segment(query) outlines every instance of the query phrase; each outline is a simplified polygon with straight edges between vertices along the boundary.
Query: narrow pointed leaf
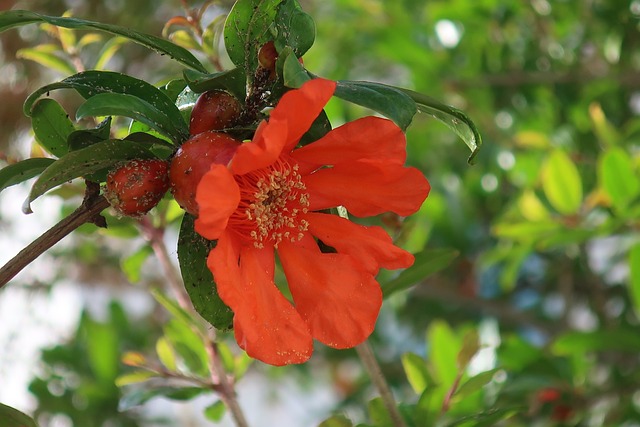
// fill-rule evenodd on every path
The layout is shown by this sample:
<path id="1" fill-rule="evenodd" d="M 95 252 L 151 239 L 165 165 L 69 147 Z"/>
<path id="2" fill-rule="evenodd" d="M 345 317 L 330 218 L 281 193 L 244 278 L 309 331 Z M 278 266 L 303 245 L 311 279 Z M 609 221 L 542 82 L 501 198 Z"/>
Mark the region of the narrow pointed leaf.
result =
<path id="1" fill-rule="evenodd" d="M 37 423 L 30 417 L 18 410 L 9 406 L 0 403 L 0 425 L 3 427 L 38 427 Z"/>
<path id="2" fill-rule="evenodd" d="M 0 32 L 16 27 L 34 23 L 38 23 L 45 22 L 56 26 L 73 29 L 91 29 L 104 31 L 116 35 L 122 36 L 157 52 L 161 55 L 167 55 L 171 58 L 191 68 L 198 70 L 202 72 L 206 72 L 204 66 L 187 50 L 168 41 L 158 37 L 138 32 L 128 28 L 76 18 L 68 17 L 56 17 L 44 15 L 25 10 L 12 10 L 0 13 Z"/>
<path id="3" fill-rule="evenodd" d="M 94 144 L 86 148 L 71 152 L 51 164 L 42 172 L 32 188 L 22 210 L 26 213 L 32 212 L 29 204 L 49 190 L 78 177 L 88 175 L 109 167 L 123 160 L 138 158 L 149 158 L 153 157 L 149 150 L 149 144 L 131 141 L 110 140 Z"/>
<path id="4" fill-rule="evenodd" d="M 103 93 L 94 96 L 86 100 L 78 109 L 75 116 L 78 120 L 86 117 L 105 116 L 114 115 L 128 117 L 145 124 L 164 135 L 168 136 L 176 145 L 187 139 L 188 135 L 181 131 L 182 126 L 177 127 L 174 125 L 185 123 L 181 117 L 177 123 L 171 122 L 168 116 L 163 112 L 144 100 L 133 95 L 114 93 Z"/>
<path id="5" fill-rule="evenodd" d="M 65 75 L 74 74 L 76 71 L 75 67 L 66 59 L 56 55 L 55 53 L 36 47 L 32 48 L 25 48 L 21 49 L 16 52 L 16 58 L 25 59 L 33 61 L 47 68 L 53 69 Z"/>
<path id="6" fill-rule="evenodd" d="M 357 81 L 338 81 L 335 96 L 378 112 L 392 120 L 404 131 L 410 124 L 417 110 L 416 103 L 407 95 L 397 88 L 378 83 Z"/>
<path id="7" fill-rule="evenodd" d="M 36 176 L 46 169 L 50 165 L 56 160 L 48 158 L 29 158 L 13 164 L 8 165 L 1 169 L 0 170 L 0 191 L 1 191 L 13 185 L 18 184 Z"/>
<path id="8" fill-rule="evenodd" d="M 442 103 L 426 95 L 406 89 L 399 89 L 408 96 L 416 103 L 418 111 L 430 115 L 439 120 L 446 125 L 459 136 L 472 152 L 467 163 L 472 164 L 482 144 L 482 138 L 475 124 L 465 113 L 458 109 Z"/>
<path id="9" fill-rule="evenodd" d="M 194 217 L 185 213 L 182 223 L 178 243 L 178 258 L 185 287 L 197 312 L 212 325 L 218 329 L 229 329 L 231 326 L 233 314 L 229 308 L 224 304 L 218 295 L 213 277 L 206 264 L 206 259 L 213 245 L 194 231 Z"/>

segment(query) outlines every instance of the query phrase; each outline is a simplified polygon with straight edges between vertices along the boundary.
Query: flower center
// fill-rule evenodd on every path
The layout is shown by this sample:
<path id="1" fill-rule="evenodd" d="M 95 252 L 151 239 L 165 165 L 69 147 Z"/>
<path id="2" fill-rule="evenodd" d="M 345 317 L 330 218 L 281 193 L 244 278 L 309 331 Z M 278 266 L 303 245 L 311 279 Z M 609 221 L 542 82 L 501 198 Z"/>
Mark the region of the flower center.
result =
<path id="1" fill-rule="evenodd" d="M 230 225 L 242 235 L 253 241 L 254 247 L 263 248 L 266 242 L 272 242 L 277 247 L 280 242 L 286 239 L 292 242 L 300 240 L 308 227 L 308 221 L 300 218 L 301 214 L 307 213 L 309 204 L 309 195 L 299 173 L 297 164 L 291 165 L 280 157 L 275 163 L 268 167 L 244 174 L 234 176 L 240 188 L 241 200 L 238 208 L 230 219 Z"/>

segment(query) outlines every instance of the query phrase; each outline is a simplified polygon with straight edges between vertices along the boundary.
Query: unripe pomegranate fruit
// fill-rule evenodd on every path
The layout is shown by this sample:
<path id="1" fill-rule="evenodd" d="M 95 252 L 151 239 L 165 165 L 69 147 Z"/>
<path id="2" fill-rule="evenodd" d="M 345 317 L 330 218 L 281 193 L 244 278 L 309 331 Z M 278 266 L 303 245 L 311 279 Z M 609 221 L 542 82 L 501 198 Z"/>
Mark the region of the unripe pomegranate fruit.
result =
<path id="1" fill-rule="evenodd" d="M 198 206 L 195 198 L 197 186 L 204 175 L 210 168 L 213 163 L 227 165 L 242 142 L 223 133 L 212 131 L 207 131 L 191 137 L 177 151 L 171 162 L 169 173 L 171 188 L 174 197 L 180 206 L 189 213 L 198 216 Z"/>
<path id="2" fill-rule="evenodd" d="M 168 174 L 169 162 L 158 159 L 137 159 L 129 161 L 123 165 L 109 172 L 107 178 L 105 196 L 117 212 L 123 215 L 136 217 L 144 214 L 157 205 L 169 188 L 169 179 Z"/>
<path id="3" fill-rule="evenodd" d="M 242 107 L 240 103 L 234 96 L 223 90 L 213 90 L 202 93 L 197 100 L 191 113 L 190 122 L 190 134 L 195 135 L 205 131 L 216 130 L 221 130 L 232 126 L 240 116 Z"/>

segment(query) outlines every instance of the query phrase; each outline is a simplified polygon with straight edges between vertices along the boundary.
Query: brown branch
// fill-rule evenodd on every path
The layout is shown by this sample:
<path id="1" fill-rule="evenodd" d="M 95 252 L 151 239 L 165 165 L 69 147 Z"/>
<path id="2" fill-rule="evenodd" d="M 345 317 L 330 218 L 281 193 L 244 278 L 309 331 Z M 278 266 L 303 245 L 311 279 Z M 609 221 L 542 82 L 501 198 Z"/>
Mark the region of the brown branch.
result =
<path id="1" fill-rule="evenodd" d="M 16 275 L 28 265 L 53 246 L 77 228 L 86 223 L 92 223 L 102 227 L 106 226 L 105 219 L 98 214 L 110 205 L 106 198 L 98 194 L 100 191 L 88 182 L 87 185 L 87 192 L 81 205 L 73 212 L 44 233 L 22 250 L 14 257 L 5 264 L 0 270 L 0 289 L 6 284 Z"/>

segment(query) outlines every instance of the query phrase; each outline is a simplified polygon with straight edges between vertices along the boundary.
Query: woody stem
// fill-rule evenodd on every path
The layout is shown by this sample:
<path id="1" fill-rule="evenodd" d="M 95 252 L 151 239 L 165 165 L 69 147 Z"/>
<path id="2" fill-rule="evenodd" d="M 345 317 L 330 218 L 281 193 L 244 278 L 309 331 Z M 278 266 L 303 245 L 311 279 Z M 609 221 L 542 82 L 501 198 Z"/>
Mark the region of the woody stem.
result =
<path id="1" fill-rule="evenodd" d="M 164 232 L 163 228 L 155 227 L 147 217 L 140 219 L 140 227 L 143 233 L 148 240 L 165 273 L 170 287 L 175 294 L 179 305 L 185 310 L 197 316 L 198 315 L 185 289 L 179 273 L 172 262 L 163 238 Z M 215 333 L 211 331 L 209 336 L 202 336 L 207 353 L 212 382 L 217 385 L 216 390 L 231 413 L 237 427 L 249 427 L 244 414 L 237 400 L 235 391 L 225 372 L 216 341 Z"/>
<path id="2" fill-rule="evenodd" d="M 390 388 L 382 372 L 381 368 L 369 343 L 366 341 L 355 347 L 357 353 L 374 385 L 378 391 L 392 421 L 394 427 L 406 427 L 406 424 L 400 413 Z"/>

